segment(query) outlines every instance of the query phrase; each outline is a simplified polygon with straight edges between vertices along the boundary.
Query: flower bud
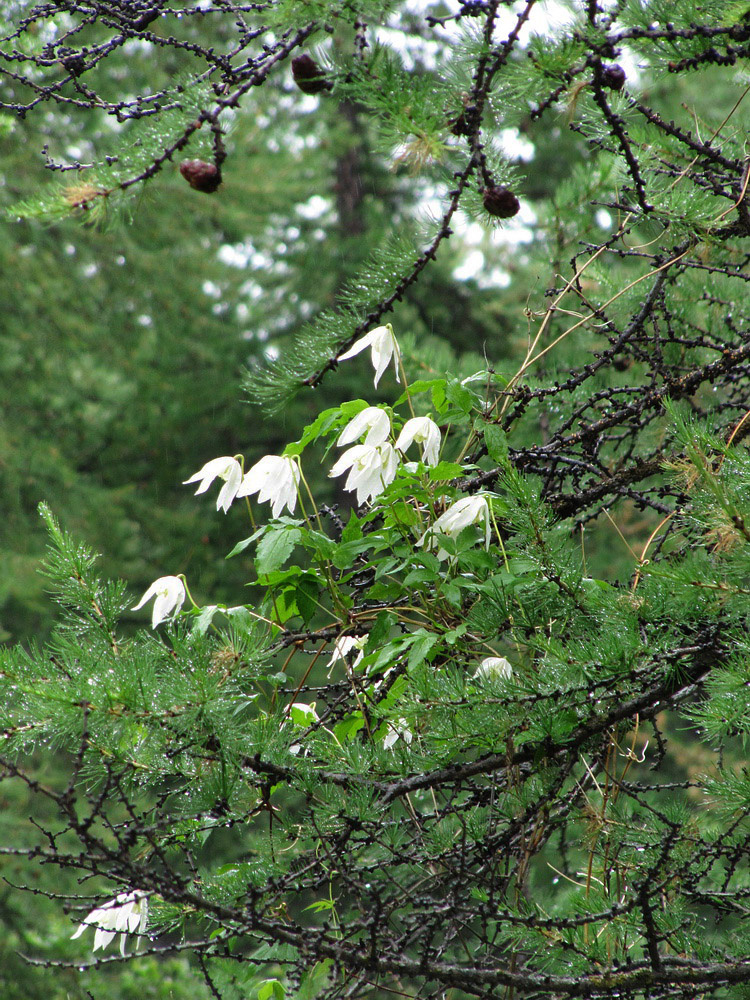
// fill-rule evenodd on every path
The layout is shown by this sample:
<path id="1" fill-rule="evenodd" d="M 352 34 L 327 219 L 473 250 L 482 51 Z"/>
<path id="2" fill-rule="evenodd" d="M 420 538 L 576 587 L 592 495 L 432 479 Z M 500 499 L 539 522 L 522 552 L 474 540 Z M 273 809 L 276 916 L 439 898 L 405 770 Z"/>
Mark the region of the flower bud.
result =
<path id="1" fill-rule="evenodd" d="M 483 195 L 483 202 L 485 210 L 491 215 L 501 218 L 509 218 L 514 216 L 520 211 L 520 204 L 519 200 L 515 194 L 507 188 L 502 186 L 495 186 L 485 189 Z"/>
<path id="2" fill-rule="evenodd" d="M 205 193 L 214 193 L 222 182 L 221 170 L 215 165 L 198 159 L 182 161 L 179 168 L 181 174 L 193 189 Z"/>

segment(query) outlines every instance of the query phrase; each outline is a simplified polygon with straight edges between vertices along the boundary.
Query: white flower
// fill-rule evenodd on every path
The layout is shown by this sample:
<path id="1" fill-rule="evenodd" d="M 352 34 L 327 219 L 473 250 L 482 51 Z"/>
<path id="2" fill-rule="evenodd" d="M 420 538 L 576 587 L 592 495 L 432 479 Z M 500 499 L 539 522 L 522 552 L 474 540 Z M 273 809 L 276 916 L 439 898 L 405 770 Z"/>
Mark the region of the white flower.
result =
<path id="1" fill-rule="evenodd" d="M 436 520 L 434 524 L 419 540 L 417 544 L 423 546 L 428 539 L 431 548 L 435 534 L 443 534 L 455 539 L 465 527 L 474 524 L 484 524 L 484 538 L 485 548 L 489 548 L 490 536 L 490 516 L 488 503 L 486 497 L 480 493 L 470 497 L 464 498 L 454 503 Z M 439 559 L 447 558 L 448 553 L 439 546 L 437 554 Z"/>
<path id="2" fill-rule="evenodd" d="M 132 892 L 118 894 L 116 898 L 91 911 L 85 918 L 73 935 L 72 939 L 79 938 L 89 925 L 95 927 L 93 951 L 106 948 L 119 931 L 121 933 L 120 950 L 122 955 L 125 955 L 126 934 L 137 932 L 140 936 L 144 933 L 148 917 L 148 895 L 139 891 Z"/>
<path id="3" fill-rule="evenodd" d="M 182 484 L 200 483 L 195 495 L 204 493 L 208 488 L 215 478 L 219 477 L 225 481 L 219 493 L 216 509 L 222 509 L 226 513 L 237 494 L 242 478 L 242 471 L 239 462 L 233 457 L 223 456 L 207 462 L 200 471 L 187 480 Z"/>
<path id="4" fill-rule="evenodd" d="M 386 411 L 378 407 L 367 407 L 355 416 L 346 426 L 337 441 L 337 445 L 342 446 L 350 444 L 358 439 L 367 431 L 364 443 L 368 445 L 377 445 L 383 443 L 388 438 L 391 428 L 390 419 Z"/>
<path id="5" fill-rule="evenodd" d="M 285 506 L 293 513 L 296 505 L 300 474 L 298 463 L 294 458 L 267 455 L 254 464 L 244 476 L 236 495 L 240 497 L 252 495 L 258 493 L 258 502 L 270 501 L 272 505 L 272 516 L 277 518 Z"/>
<path id="6" fill-rule="evenodd" d="M 413 735 L 402 717 L 397 723 L 388 722 L 388 731 L 383 741 L 383 749 L 391 749 L 400 737 L 408 745 L 412 743 Z"/>
<path id="7" fill-rule="evenodd" d="M 358 652 L 352 664 L 355 668 L 364 657 L 363 649 L 369 636 L 365 635 L 360 637 L 348 636 L 341 637 L 335 641 L 332 655 L 327 665 L 330 669 L 340 659 L 346 661 L 347 655 L 355 648 Z"/>
<path id="8" fill-rule="evenodd" d="M 356 445 L 345 452 L 335 464 L 330 472 L 328 477 L 336 477 L 350 469 L 344 488 L 349 491 L 356 490 L 358 505 L 379 495 L 395 478 L 398 467 L 398 457 L 392 445 L 387 442 L 376 446 L 368 445 Z"/>
<path id="9" fill-rule="evenodd" d="M 152 629 L 172 615 L 179 613 L 186 596 L 186 591 L 183 581 L 177 576 L 165 576 L 154 581 L 144 594 L 138 604 L 134 606 L 132 610 L 139 610 L 150 598 L 155 598 L 152 615 Z"/>
<path id="10" fill-rule="evenodd" d="M 431 466 L 437 465 L 441 440 L 440 431 L 436 423 L 428 417 L 415 417 L 406 421 L 395 444 L 396 448 L 405 453 L 411 444 L 415 441 L 422 446 L 422 456 L 425 463 Z"/>
<path id="11" fill-rule="evenodd" d="M 349 359 L 371 346 L 371 358 L 375 373 L 374 383 L 376 387 L 382 375 L 393 357 L 397 381 L 400 381 L 398 370 L 400 351 L 390 323 L 384 326 L 377 327 L 355 342 L 350 349 L 338 357 L 339 361 Z"/>
<path id="12" fill-rule="evenodd" d="M 512 675 L 512 668 L 510 663 L 505 657 L 492 657 L 484 658 L 473 676 L 476 679 L 483 680 L 487 679 L 491 680 L 503 678 L 508 680 Z"/>

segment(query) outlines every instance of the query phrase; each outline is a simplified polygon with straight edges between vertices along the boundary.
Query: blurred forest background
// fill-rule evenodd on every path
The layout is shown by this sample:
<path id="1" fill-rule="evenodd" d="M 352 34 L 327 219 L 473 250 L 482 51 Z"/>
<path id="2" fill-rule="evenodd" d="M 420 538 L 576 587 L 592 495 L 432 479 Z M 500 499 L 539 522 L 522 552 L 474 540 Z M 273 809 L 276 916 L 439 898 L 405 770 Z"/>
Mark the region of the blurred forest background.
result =
<path id="1" fill-rule="evenodd" d="M 278 416 L 267 420 L 242 392 L 246 372 L 269 357 L 279 357 L 307 319 L 332 306 L 347 279 L 388 236 L 419 232 L 420 222 L 435 211 L 433 162 L 429 148 L 386 148 L 374 122 L 357 105 L 326 94 L 300 95 L 286 64 L 233 115 L 221 188 L 211 195 L 191 189 L 175 166 L 161 173 L 131 209 L 131 217 L 65 218 L 49 223 L 8 211 L 49 180 L 44 158 L 85 162 L 110 139 L 111 121 L 50 110 L 23 120 L 0 116 L 0 245 L 2 398 L 0 504 L 0 639 L 7 643 L 44 640 L 54 615 L 39 568 L 47 540 L 36 506 L 45 499 L 65 527 L 102 553 L 102 575 L 126 578 L 135 600 L 152 580 L 164 574 L 187 573 L 197 600 L 238 602 L 247 574 L 241 559 L 224 562 L 245 520 L 240 505 L 217 517 L 212 493 L 198 500 L 182 482 L 213 457 L 243 452 L 249 464 L 266 453 L 277 453 L 320 409 L 360 395 L 377 402 L 366 357 L 318 388 L 301 394 Z M 600 242 L 618 227 L 614 213 L 595 204 L 605 169 L 577 128 L 573 105 L 538 123 L 526 119 L 498 128 L 497 137 L 514 164 L 521 213 L 502 227 L 480 212 L 466 216 L 436 261 L 389 316 L 405 350 L 427 371 L 471 374 L 486 364 L 513 373 L 526 355 L 531 313 L 545 309 L 544 293 L 582 244 Z M 209 997 L 208 988 L 189 977 L 179 956 L 159 964 L 151 959 L 79 977 L 26 964 L 21 954 L 72 955 L 71 924 L 47 899 L 23 897 L 0 885 L 0 995 L 6 1000 L 82 1000 L 93 993 L 114 1000 Z M 666 118 L 708 134 L 730 112 L 742 90 L 711 66 L 691 75 L 650 77 L 632 51 L 623 60 L 630 90 L 647 92 Z M 149 44 L 129 43 L 105 63 L 112 94 L 159 89 L 182 72 L 176 54 L 156 60 Z M 450 46 L 405 7 L 393 17 L 391 30 L 408 69 L 424 79 L 450 70 Z M 616 579 L 620 555 L 633 560 L 607 523 L 586 529 L 586 555 L 595 576 Z M 624 505 L 617 526 L 628 543 L 640 552 L 657 518 Z M 18 801 L 0 801 L 5 841 L 29 806 L 19 791 Z M 315 495 L 341 500 L 321 469 Z M 10 885 L 29 879 L 13 862 L 0 868 Z M 563 349 L 545 373 L 551 379 L 566 367 Z M 564 4 L 547 5 L 544 18 L 566 17 Z M 329 46 L 351 46 L 345 34 L 332 36 Z M 381 386 L 383 399 L 392 398 L 391 373 Z M 454 142 L 447 110 L 444 141 Z M 34 908 L 34 932 L 27 925 L 28 907 Z M 203 22 L 195 19 L 188 28 L 200 35 Z M 325 66 L 327 49 L 312 53 Z M 627 278 L 610 276 L 618 288 Z"/>
<path id="2" fill-rule="evenodd" d="M 365 361 L 344 377 L 302 396 L 279 419 L 265 420 L 242 394 L 243 371 L 283 351 L 305 320 L 332 306 L 345 281 L 388 236 L 412 234 L 438 207 L 429 157 L 417 149 L 384 151 L 371 121 L 354 106 L 323 96 L 301 96 L 287 67 L 256 92 L 232 122 L 222 187 L 212 196 L 191 190 L 174 165 L 132 207 L 132 219 L 76 217 L 49 223 L 3 215 L 0 272 L 5 309 L 2 326 L 3 455 L 0 601 L 3 642 L 44 636 L 52 614 L 38 570 L 47 540 L 36 509 L 46 499 L 67 528 L 103 553 L 102 572 L 125 577 L 137 594 L 159 574 L 186 572 L 201 596 L 229 601 L 243 581 L 242 566 L 222 562 L 236 535 L 237 510 L 218 520 L 180 483 L 213 456 L 244 451 L 249 462 L 291 440 L 314 413 L 346 396 L 373 395 Z M 617 221 L 589 204 L 597 181 L 585 142 L 561 120 L 506 129 L 500 138 L 519 166 L 522 212 L 500 230 L 486 214 L 480 223 L 469 219 L 395 311 L 394 328 L 439 370 L 472 373 L 487 360 L 511 372 L 528 344 L 527 296 L 540 295 L 580 243 L 601 238 Z M 86 161 L 111 138 L 111 121 L 50 112 L 23 120 L 0 118 L 1 202 L 6 209 L 34 194 L 49 178 L 43 150 L 56 160 Z M 113 95 L 121 92 L 125 75 L 132 91 L 163 88 L 181 67 L 154 59 L 148 45 L 128 44 L 105 64 Z M 703 72 L 690 95 L 683 80 L 662 82 L 670 114 L 686 120 L 717 102 L 723 109 L 731 97 L 708 87 Z M 406 64 L 427 77 L 450 58 L 450 48 L 414 36 L 408 13 L 393 21 L 402 37 Z M 559 248 L 559 261 L 548 260 L 548 247 Z"/>

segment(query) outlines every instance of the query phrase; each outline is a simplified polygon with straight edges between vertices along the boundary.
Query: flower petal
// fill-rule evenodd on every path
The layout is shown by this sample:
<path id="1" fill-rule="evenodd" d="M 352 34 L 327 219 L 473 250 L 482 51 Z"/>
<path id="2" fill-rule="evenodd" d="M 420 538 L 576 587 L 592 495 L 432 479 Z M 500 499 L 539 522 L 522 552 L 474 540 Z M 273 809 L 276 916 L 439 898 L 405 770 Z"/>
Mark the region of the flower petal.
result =
<path id="1" fill-rule="evenodd" d="M 183 581 L 177 576 L 165 576 L 154 581 L 144 594 L 138 604 L 134 606 L 132 610 L 139 610 L 150 598 L 155 597 L 152 618 L 152 627 L 154 628 L 173 613 L 178 614 L 187 595 Z"/>
<path id="2" fill-rule="evenodd" d="M 379 407 L 367 407 L 359 413 L 349 422 L 340 435 L 337 441 L 337 445 L 342 446 L 350 444 L 367 432 L 364 443 L 368 445 L 377 445 L 387 440 L 391 430 L 390 419 L 386 411 Z"/>
<path id="3" fill-rule="evenodd" d="M 267 455 L 260 459 L 243 477 L 237 491 L 236 497 L 248 496 L 258 493 L 258 502 L 272 502 L 272 517 L 278 517 L 285 506 L 293 513 L 296 505 L 298 488 L 301 476 L 297 460 L 288 456 L 277 456 Z"/>
<path id="4" fill-rule="evenodd" d="M 504 657 L 499 657 L 494 656 L 484 658 L 474 674 L 474 679 L 485 680 L 490 680 L 500 678 L 509 679 L 512 675 L 512 667 L 509 661 Z"/>
<path id="5" fill-rule="evenodd" d="M 377 331 L 375 330 L 365 335 L 354 343 L 345 353 L 338 356 L 337 360 L 340 361 L 349 359 L 357 355 L 369 347 L 372 343 L 373 336 Z"/>
<path id="6" fill-rule="evenodd" d="M 370 331 L 357 341 L 344 353 L 338 356 L 337 360 L 340 361 L 348 359 L 371 347 L 371 359 L 375 372 L 374 384 L 376 388 L 392 357 L 393 357 L 397 383 L 400 381 L 398 367 L 400 352 L 390 323 Z"/>

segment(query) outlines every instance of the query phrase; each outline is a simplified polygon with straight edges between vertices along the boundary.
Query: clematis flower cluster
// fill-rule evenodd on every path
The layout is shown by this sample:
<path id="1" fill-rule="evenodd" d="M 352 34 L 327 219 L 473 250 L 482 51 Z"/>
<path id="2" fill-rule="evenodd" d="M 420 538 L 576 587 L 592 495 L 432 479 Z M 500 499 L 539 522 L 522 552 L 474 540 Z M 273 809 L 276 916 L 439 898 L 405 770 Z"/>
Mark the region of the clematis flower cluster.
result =
<path id="1" fill-rule="evenodd" d="M 71 937 L 73 939 L 80 937 L 89 926 L 95 927 L 93 950 L 105 949 L 118 933 L 121 933 L 120 952 L 124 957 L 127 933 L 143 935 L 148 921 L 148 894 L 138 891 L 133 891 L 128 893 L 122 893 L 89 913 Z M 139 947 L 142 942 L 142 938 L 138 942 Z"/>
<path id="2" fill-rule="evenodd" d="M 356 491 L 357 503 L 361 505 L 366 501 L 377 497 L 395 478 L 399 464 L 396 452 L 391 443 L 385 442 L 379 445 L 356 445 L 344 453 L 330 471 L 329 477 L 337 477 L 349 471 L 344 487 L 348 491 Z"/>
<path id="3" fill-rule="evenodd" d="M 334 465 L 328 477 L 337 477 L 348 471 L 344 488 L 348 491 L 356 491 L 357 503 L 361 504 L 379 495 L 395 478 L 399 463 L 395 449 L 387 440 L 391 430 L 390 419 L 385 410 L 377 407 L 367 407 L 352 419 L 338 438 L 337 444 L 341 446 L 352 442 L 365 435 L 365 442 L 354 446 L 346 451 Z"/>
<path id="4" fill-rule="evenodd" d="M 298 460 L 289 457 L 268 455 L 262 458 L 243 476 L 240 464 L 236 458 L 225 456 L 209 461 L 195 474 L 182 484 L 200 483 L 195 495 L 204 493 L 216 478 L 224 479 L 217 501 L 217 510 L 223 509 L 226 514 L 234 499 L 259 493 L 258 502 L 270 502 L 272 506 L 272 516 L 277 518 L 286 506 L 292 514 L 296 505 L 300 475 Z"/>

